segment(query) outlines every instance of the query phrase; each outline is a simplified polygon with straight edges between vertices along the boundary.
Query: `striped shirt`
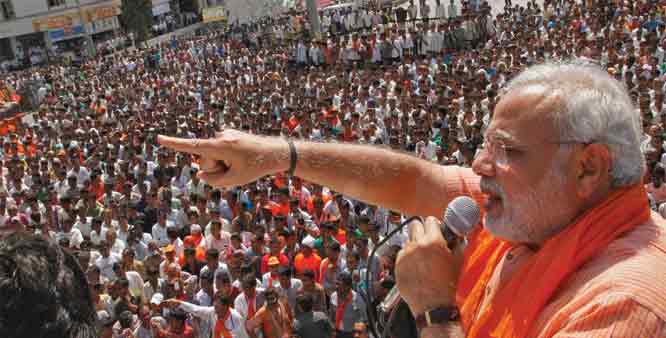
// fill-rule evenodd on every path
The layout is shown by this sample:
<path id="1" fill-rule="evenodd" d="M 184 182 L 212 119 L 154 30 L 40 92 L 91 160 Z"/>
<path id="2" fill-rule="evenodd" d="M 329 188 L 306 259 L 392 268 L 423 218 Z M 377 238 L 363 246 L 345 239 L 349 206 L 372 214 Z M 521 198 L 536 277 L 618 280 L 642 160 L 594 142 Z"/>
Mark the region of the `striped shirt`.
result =
<path id="1" fill-rule="evenodd" d="M 591 338 L 606 337 L 666 337 L 666 220 L 654 212 L 649 221 L 615 240 L 597 256 L 585 264 L 567 279 L 542 311 L 530 332 L 529 337 Z M 513 274 L 534 252 L 525 246 L 516 246 L 507 252 L 495 270 L 488 284 L 477 318 L 488 306 L 492 306 L 492 301 L 498 290 L 506 284 Z M 479 187 L 480 178 L 467 168 L 446 167 L 447 194 L 450 199 L 460 195 L 470 195 L 479 201 L 484 199 Z"/>

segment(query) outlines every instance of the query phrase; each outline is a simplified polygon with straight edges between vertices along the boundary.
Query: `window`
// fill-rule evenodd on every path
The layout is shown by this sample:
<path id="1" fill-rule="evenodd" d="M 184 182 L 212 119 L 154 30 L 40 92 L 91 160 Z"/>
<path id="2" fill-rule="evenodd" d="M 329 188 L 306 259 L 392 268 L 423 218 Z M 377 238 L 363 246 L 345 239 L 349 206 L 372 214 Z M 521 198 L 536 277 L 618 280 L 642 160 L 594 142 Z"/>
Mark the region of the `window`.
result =
<path id="1" fill-rule="evenodd" d="M 49 8 L 62 6 L 66 5 L 66 0 L 47 0 L 47 3 Z"/>
<path id="2" fill-rule="evenodd" d="M 8 20 L 13 19 L 15 18 L 15 14 L 12 2 L 9 0 L 4 1 L 0 2 L 0 11 L 4 20 Z"/>

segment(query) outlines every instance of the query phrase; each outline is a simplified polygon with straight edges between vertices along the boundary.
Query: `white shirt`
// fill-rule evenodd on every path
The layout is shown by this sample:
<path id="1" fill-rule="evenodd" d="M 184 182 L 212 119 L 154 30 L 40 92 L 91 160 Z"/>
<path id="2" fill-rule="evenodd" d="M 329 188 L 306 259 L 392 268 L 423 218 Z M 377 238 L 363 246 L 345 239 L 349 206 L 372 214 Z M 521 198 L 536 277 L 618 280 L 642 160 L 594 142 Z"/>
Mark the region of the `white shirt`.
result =
<path id="1" fill-rule="evenodd" d="M 234 307 L 240 314 L 243 318 L 247 318 L 248 314 L 248 308 L 249 304 L 245 292 L 241 292 L 236 298 L 234 302 Z M 254 305 L 255 313 L 260 309 L 257 303 L 257 300 L 259 296 L 259 289 L 255 289 L 255 296 L 253 300 Z"/>
<path id="2" fill-rule="evenodd" d="M 271 282 L 271 272 L 268 272 L 262 275 L 262 287 L 266 289 L 270 286 L 272 286 L 276 288 L 280 287 L 280 280 L 279 275 L 274 276 Z M 270 281 L 272 285 L 269 285 L 269 281 Z"/>
<path id="3" fill-rule="evenodd" d="M 212 325 L 209 331 L 213 332 L 215 324 L 218 319 L 217 314 L 214 307 L 205 307 L 199 306 L 189 303 L 183 302 L 179 307 L 183 310 L 191 314 L 195 317 L 199 318 Z M 248 336 L 245 330 L 245 321 L 243 316 L 236 310 L 230 307 L 231 314 L 224 323 L 226 328 L 231 334 L 233 338 L 246 338 Z"/>
<path id="4" fill-rule="evenodd" d="M 144 282 L 142 278 L 138 272 L 134 271 L 126 271 L 125 274 L 127 279 L 129 283 L 129 290 L 130 294 L 134 297 L 138 297 L 145 301 L 144 286 Z"/>
<path id="5" fill-rule="evenodd" d="M 211 296 L 206 293 L 203 289 L 200 289 L 195 296 L 195 300 L 199 306 L 212 306 L 213 304 L 213 300 Z"/>
<path id="6" fill-rule="evenodd" d="M 115 279 L 115 274 L 113 270 L 113 265 L 121 260 L 120 256 L 113 253 L 110 253 L 108 257 L 101 256 L 96 260 L 95 264 L 100 270 L 101 275 L 106 278 L 110 280 Z"/>
<path id="7" fill-rule="evenodd" d="M 167 233 L 167 228 L 166 224 L 163 226 L 158 223 L 156 223 L 152 228 L 152 237 L 158 244 L 158 246 L 162 247 L 168 245 L 170 242 Z"/>
<path id="8" fill-rule="evenodd" d="M 206 249 L 214 248 L 218 250 L 222 254 L 226 253 L 231 244 L 230 239 L 231 235 L 228 232 L 220 230 L 220 239 L 214 238 L 212 234 L 205 237 L 205 243 Z"/>

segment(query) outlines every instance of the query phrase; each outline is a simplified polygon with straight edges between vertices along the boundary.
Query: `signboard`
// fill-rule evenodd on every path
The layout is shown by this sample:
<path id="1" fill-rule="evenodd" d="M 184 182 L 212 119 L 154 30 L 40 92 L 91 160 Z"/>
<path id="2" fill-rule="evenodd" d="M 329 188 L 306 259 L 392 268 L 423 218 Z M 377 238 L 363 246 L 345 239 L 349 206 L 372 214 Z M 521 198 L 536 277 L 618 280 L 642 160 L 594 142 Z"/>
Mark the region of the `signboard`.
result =
<path id="1" fill-rule="evenodd" d="M 78 12 L 71 12 L 64 14 L 33 20 L 33 28 L 35 32 L 46 31 L 61 30 L 72 26 L 76 23 L 80 24 L 80 17 Z M 119 9 L 115 4 L 110 6 L 101 6 L 85 10 L 83 17 L 86 23 L 108 19 L 119 15 Z"/>
<path id="2" fill-rule="evenodd" d="M 331 5 L 335 3 L 333 0 L 318 0 L 317 4 L 317 8 L 320 9 L 327 6 Z"/>
<path id="3" fill-rule="evenodd" d="M 75 26 L 71 26 L 59 29 L 49 31 L 49 37 L 52 42 L 62 41 L 66 39 L 84 34 L 84 29 L 83 25 L 77 25 Z"/>
<path id="4" fill-rule="evenodd" d="M 111 18 L 115 16 L 119 15 L 119 9 L 115 6 L 102 6 L 87 10 L 86 11 L 86 17 L 88 22 L 99 21 Z"/>
<path id="5" fill-rule="evenodd" d="M 170 5 L 167 1 L 167 3 L 160 4 L 156 6 L 153 6 L 152 10 L 153 14 L 153 16 L 157 16 L 168 13 L 171 11 Z"/>
<path id="6" fill-rule="evenodd" d="M 218 6 L 216 7 L 211 7 L 203 9 L 202 16 L 203 14 L 203 22 L 206 23 L 220 21 L 226 21 L 226 10 L 224 6 Z"/>
<path id="7" fill-rule="evenodd" d="M 48 17 L 40 19 L 33 20 L 33 27 L 36 32 L 44 30 L 53 30 L 62 29 L 69 26 L 73 25 L 74 21 L 78 21 L 78 14 L 70 13 L 61 15 Z"/>
<path id="8" fill-rule="evenodd" d="M 118 26 L 116 17 L 112 17 L 108 18 L 92 22 L 90 25 L 90 30 L 93 34 L 97 33 L 116 29 Z"/>

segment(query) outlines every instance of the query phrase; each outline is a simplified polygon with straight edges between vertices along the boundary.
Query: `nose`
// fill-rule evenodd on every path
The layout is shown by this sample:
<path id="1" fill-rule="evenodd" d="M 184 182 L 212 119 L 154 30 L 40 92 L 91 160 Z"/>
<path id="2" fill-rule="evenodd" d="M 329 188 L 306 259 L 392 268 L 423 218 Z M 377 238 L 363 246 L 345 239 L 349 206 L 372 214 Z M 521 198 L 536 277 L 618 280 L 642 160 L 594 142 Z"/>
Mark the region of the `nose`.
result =
<path id="1" fill-rule="evenodd" d="M 491 177 L 495 175 L 495 165 L 494 161 L 491 157 L 487 149 L 482 149 L 474 160 L 472 164 L 472 168 L 475 174 L 482 176 Z"/>

